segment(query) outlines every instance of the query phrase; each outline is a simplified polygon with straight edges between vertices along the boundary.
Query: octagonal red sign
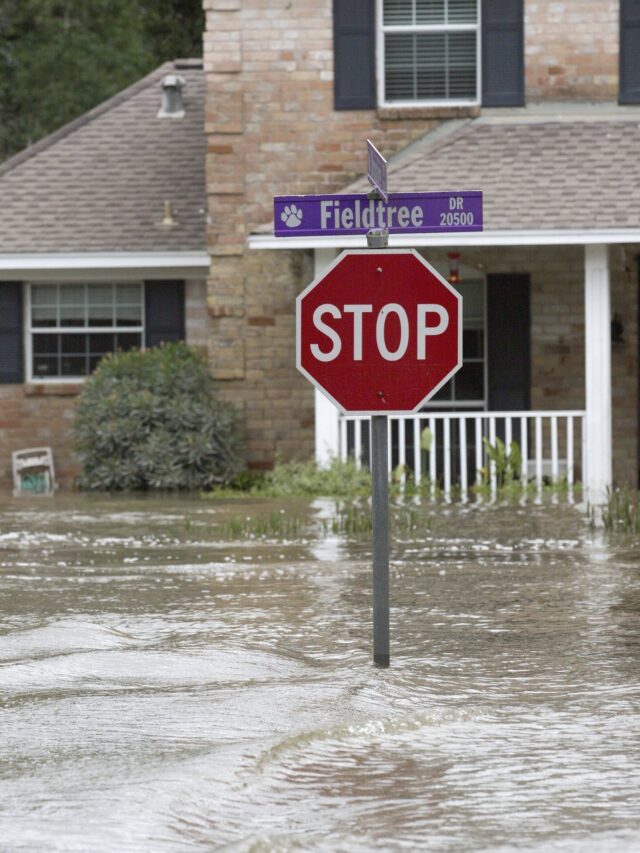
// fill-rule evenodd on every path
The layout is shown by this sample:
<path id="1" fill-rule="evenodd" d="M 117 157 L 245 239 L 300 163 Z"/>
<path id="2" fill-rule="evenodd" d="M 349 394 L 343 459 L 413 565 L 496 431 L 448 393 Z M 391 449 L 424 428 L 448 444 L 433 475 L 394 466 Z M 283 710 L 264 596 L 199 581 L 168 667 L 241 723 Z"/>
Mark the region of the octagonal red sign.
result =
<path id="1" fill-rule="evenodd" d="M 346 250 L 299 295 L 296 308 L 297 368 L 345 413 L 374 414 L 418 411 L 462 365 L 462 299 L 459 293 L 413 249 L 378 250 Z"/>

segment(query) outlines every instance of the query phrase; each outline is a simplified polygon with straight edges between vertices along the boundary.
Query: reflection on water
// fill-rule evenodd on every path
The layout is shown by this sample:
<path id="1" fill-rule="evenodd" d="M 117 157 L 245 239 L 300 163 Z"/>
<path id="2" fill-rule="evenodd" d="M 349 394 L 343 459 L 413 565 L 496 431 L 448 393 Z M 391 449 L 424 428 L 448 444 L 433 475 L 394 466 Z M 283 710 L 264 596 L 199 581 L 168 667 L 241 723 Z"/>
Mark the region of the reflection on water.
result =
<path id="1" fill-rule="evenodd" d="M 294 506 L 306 521 L 296 541 L 225 541 L 222 532 L 231 516 L 263 511 L 254 501 L 220 504 L 195 500 L 56 497 L 52 500 L 7 501 L 0 515 L 0 694 L 2 705 L 0 769 L 0 849 L 25 851 L 344 850 L 638 851 L 640 845 L 640 552 L 635 541 L 606 542 L 588 529 L 583 517 L 570 507 L 420 507 L 431 518 L 419 534 L 400 534 L 392 546 L 392 667 L 382 671 L 371 666 L 370 557 L 367 539 L 321 532 L 333 510 L 329 501 Z"/>

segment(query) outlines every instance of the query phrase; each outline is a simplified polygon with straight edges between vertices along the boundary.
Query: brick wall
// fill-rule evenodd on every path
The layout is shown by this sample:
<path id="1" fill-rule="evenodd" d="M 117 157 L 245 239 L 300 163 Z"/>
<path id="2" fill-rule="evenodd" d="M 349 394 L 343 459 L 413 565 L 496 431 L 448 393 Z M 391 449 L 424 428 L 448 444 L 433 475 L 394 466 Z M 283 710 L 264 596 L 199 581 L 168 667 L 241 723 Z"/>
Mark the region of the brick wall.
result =
<path id="1" fill-rule="evenodd" d="M 208 86 L 206 114 L 209 215 L 208 242 L 213 261 L 208 284 L 208 308 L 211 319 L 210 353 L 213 376 L 220 381 L 221 393 L 245 410 L 249 437 L 248 460 L 255 467 L 269 467 L 277 457 L 309 456 L 313 448 L 313 396 L 310 386 L 295 372 L 294 299 L 300 287 L 312 279 L 311 255 L 303 252 L 249 252 L 244 241 L 250 232 L 271 219 L 273 195 L 336 191 L 366 170 L 365 140 L 369 136 L 388 157 L 439 124 L 448 113 L 440 109 L 420 112 L 333 111 L 332 3 L 328 0 L 217 0 L 203 0 L 208 19 L 204 45 L 204 64 Z"/>
<path id="2" fill-rule="evenodd" d="M 82 388 L 82 383 L 34 383 L 30 384 L 0 385 L 0 492 L 12 489 L 11 453 L 16 450 L 40 446 L 52 447 L 56 478 L 60 488 L 69 489 L 79 469 L 73 455 L 71 431 L 75 401 Z M 202 349 L 206 347 L 208 336 L 208 318 L 203 310 L 207 284 L 202 280 L 190 280 L 185 282 L 185 308 L 186 336 L 188 344 Z"/>
<path id="3" fill-rule="evenodd" d="M 525 0 L 525 76 L 527 101 L 552 100 L 618 100 L 619 0 Z"/>
<path id="4" fill-rule="evenodd" d="M 44 386 L 0 385 L 0 487 L 4 492 L 12 487 L 11 452 L 17 450 L 32 447 L 44 446 L 53 447 L 56 478 L 64 484 L 69 484 L 76 471 L 71 452 L 70 433 L 73 417 L 73 406 L 79 387 L 68 385 L 51 389 Z"/>

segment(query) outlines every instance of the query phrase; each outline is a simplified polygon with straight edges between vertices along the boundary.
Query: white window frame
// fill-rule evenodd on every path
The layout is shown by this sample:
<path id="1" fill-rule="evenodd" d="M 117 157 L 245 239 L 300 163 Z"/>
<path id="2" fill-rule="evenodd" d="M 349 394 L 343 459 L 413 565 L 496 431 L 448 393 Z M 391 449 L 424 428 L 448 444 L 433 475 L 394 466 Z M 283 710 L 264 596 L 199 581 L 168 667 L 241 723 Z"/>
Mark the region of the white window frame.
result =
<path id="1" fill-rule="evenodd" d="M 144 282 L 139 280 L 118 280 L 108 281 L 102 280 L 90 281 L 64 280 L 46 281 L 27 282 L 24 297 L 24 327 L 26 382 L 30 384 L 67 384 L 74 385 L 84 383 L 88 376 L 42 376 L 33 374 L 33 336 L 40 334 L 106 334 L 139 333 L 141 340 L 140 350 L 145 350 L 145 330 L 146 326 L 145 305 L 145 289 Z M 110 326 L 42 327 L 33 327 L 32 322 L 32 287 L 46 285 L 76 285 L 85 284 L 90 287 L 94 285 L 115 284 L 133 284 L 141 286 L 141 324 L 134 327 Z"/>
<path id="2" fill-rule="evenodd" d="M 463 24 L 440 25 L 390 26 L 384 26 L 383 19 L 383 0 L 376 0 L 376 56 L 377 100 L 379 107 L 388 108 L 405 109 L 429 107 L 461 107 L 478 106 L 481 102 L 482 81 L 481 76 L 481 28 L 482 0 L 478 0 L 478 17 L 475 25 Z M 390 33 L 427 33 L 450 32 L 468 32 L 476 30 L 476 96 L 472 99 L 461 99 L 395 100 L 389 101 L 385 100 L 385 34 Z"/>

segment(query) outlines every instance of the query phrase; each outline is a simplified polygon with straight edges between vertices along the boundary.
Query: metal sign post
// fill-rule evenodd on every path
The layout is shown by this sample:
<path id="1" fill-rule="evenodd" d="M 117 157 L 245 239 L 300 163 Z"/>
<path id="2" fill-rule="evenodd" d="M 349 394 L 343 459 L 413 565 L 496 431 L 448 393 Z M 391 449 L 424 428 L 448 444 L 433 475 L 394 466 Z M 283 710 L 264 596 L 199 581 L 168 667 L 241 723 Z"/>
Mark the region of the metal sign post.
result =
<path id="1" fill-rule="evenodd" d="M 370 416 L 372 498 L 372 562 L 373 660 L 375 665 L 382 668 L 390 666 L 390 607 L 389 584 L 389 512 L 387 459 L 388 437 L 388 417 L 384 414 Z M 386 249 L 388 245 L 388 231 L 384 229 L 371 229 L 367 235 L 367 246 L 373 249 Z M 378 153 L 368 140 L 369 154 L 369 179 L 372 180 L 371 173 L 372 150 Z M 374 182 L 374 190 L 370 195 L 373 199 L 378 195 L 379 189 Z M 386 161 L 383 186 L 386 193 Z"/>
<path id="2" fill-rule="evenodd" d="M 386 415 L 372 415 L 371 420 L 371 463 L 372 485 L 372 557 L 373 579 L 373 660 L 377 666 L 388 667 L 390 663 L 390 638 L 389 563 L 389 519 L 387 453 L 388 439 L 388 419 Z"/>

